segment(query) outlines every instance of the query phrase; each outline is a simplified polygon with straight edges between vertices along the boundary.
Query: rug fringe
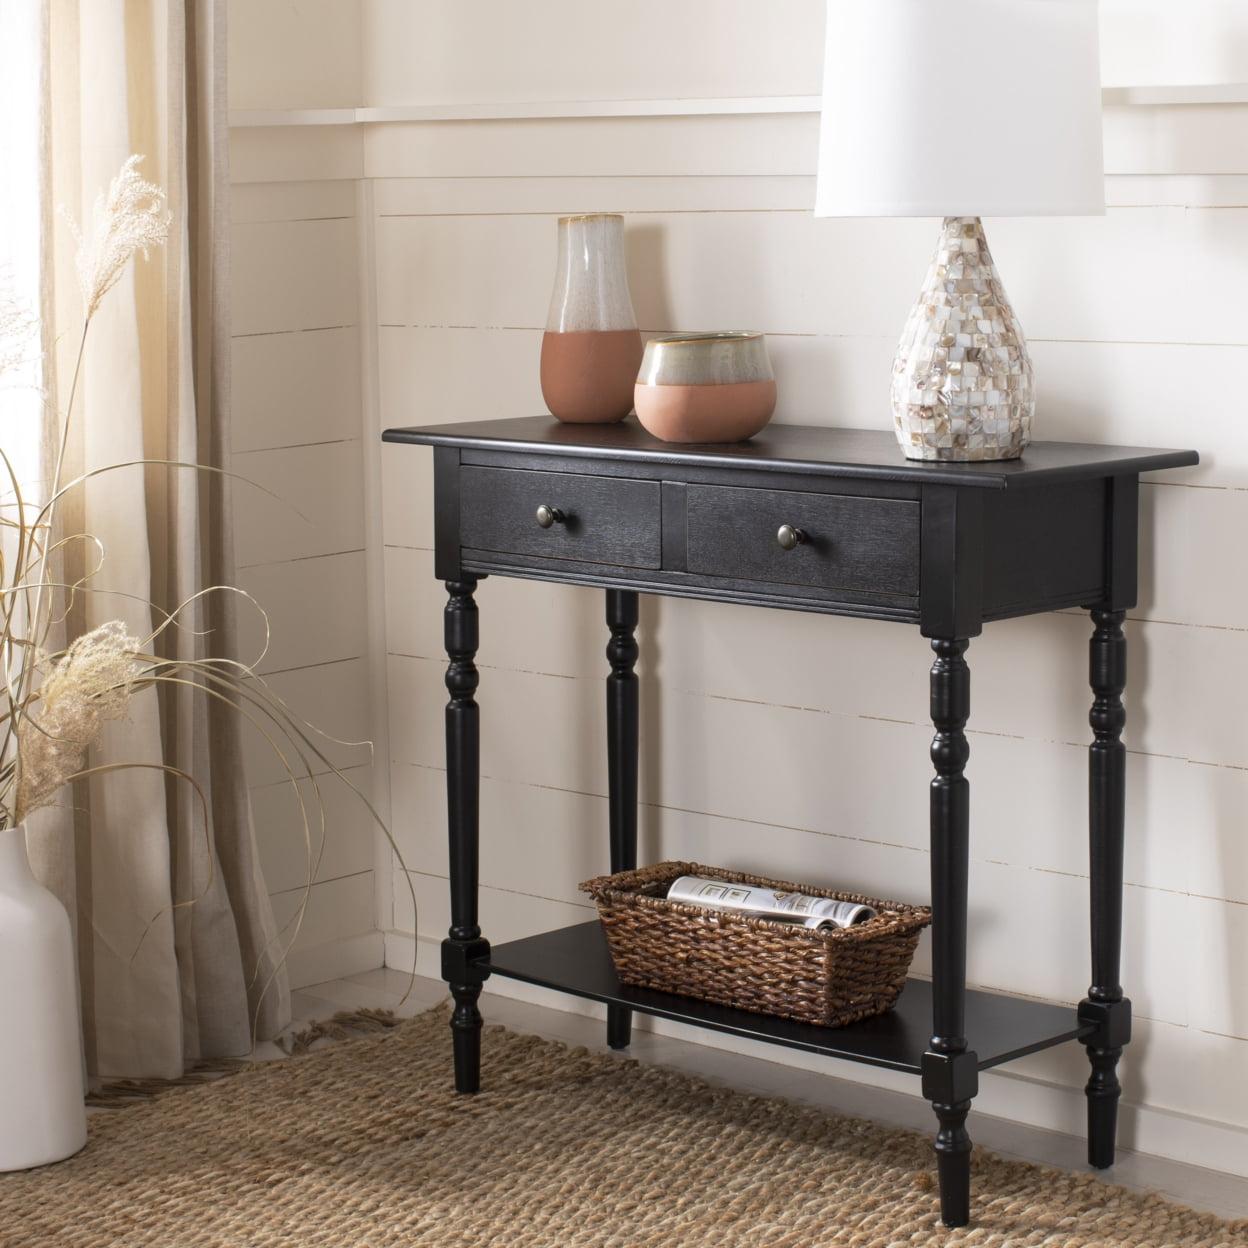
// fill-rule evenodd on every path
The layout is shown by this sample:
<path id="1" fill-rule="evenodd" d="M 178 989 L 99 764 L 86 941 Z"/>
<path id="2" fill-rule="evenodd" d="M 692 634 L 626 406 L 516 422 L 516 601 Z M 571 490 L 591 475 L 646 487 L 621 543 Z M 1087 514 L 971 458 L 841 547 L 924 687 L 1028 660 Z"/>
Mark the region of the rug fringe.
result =
<path id="1" fill-rule="evenodd" d="M 249 1069 L 256 1064 L 249 1059 L 236 1059 L 220 1058 L 197 1063 L 180 1077 L 107 1080 L 94 1083 L 86 1097 L 86 1104 L 91 1107 L 106 1109 L 122 1108 L 129 1104 L 146 1101 L 172 1090 L 196 1086 Z"/>
<path id="2" fill-rule="evenodd" d="M 390 1009 L 361 1008 L 356 1010 L 339 1012 L 330 1019 L 312 1022 L 300 1030 L 277 1040 L 278 1046 L 289 1056 L 298 1056 L 308 1052 L 313 1044 L 322 1039 L 340 1041 L 388 1031 L 398 1026 L 402 1020 Z"/>
<path id="3" fill-rule="evenodd" d="M 93 1085 L 86 1098 L 87 1105 L 95 1108 L 115 1109 L 151 1100 L 168 1092 L 198 1086 L 266 1065 L 249 1058 L 221 1058 L 198 1062 L 179 1078 L 161 1078 L 105 1080 Z M 310 1051 L 313 1045 L 322 1040 L 340 1042 L 391 1031 L 403 1021 L 391 1010 L 368 1008 L 339 1011 L 331 1019 L 312 1022 L 285 1036 L 278 1037 L 275 1042 L 288 1056 L 299 1056 Z"/>

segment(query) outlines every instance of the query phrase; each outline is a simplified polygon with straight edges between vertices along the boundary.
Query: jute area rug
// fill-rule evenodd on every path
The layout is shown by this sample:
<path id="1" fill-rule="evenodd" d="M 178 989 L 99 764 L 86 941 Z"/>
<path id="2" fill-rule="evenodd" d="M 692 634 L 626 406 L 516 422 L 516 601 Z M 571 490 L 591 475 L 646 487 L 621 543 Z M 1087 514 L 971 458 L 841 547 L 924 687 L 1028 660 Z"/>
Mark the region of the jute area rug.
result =
<path id="1" fill-rule="evenodd" d="M 272 1248 L 436 1245 L 440 1248 L 607 1248 L 662 1245 L 696 1248 L 931 1245 L 1195 1248 L 1248 1245 L 1248 1229 L 1072 1174 L 976 1155 L 974 1226 L 953 1232 L 940 1228 L 929 1140 L 924 1137 L 706 1085 L 680 1074 L 489 1027 L 484 1038 L 486 1090 L 474 1099 L 452 1095 L 446 1014 L 438 1009 L 378 1036 L 352 1041 L 93 1117 L 87 1150 L 60 1166 L 0 1178 L 0 1242 L 7 1248 Z"/>

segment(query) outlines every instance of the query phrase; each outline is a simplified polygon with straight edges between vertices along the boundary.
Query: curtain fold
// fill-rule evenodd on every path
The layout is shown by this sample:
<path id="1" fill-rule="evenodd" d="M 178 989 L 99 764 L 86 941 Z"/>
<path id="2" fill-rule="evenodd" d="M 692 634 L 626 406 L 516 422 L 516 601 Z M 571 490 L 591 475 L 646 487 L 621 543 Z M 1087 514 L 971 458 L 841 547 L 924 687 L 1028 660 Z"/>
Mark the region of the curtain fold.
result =
<path id="1" fill-rule="evenodd" d="M 66 476 L 137 458 L 179 460 L 229 471 L 229 196 L 225 61 L 225 0 L 47 0 L 41 47 L 43 117 L 7 118 L 5 125 L 43 125 L 39 228 L 46 263 L 42 274 L 48 395 L 64 399 L 81 324 L 81 303 L 73 277 L 73 242 L 54 207 L 86 221 L 95 198 L 133 151 L 145 155 L 142 174 L 167 189 L 172 225 L 166 248 L 129 268 L 92 322 L 73 419 Z M 289 1021 L 289 994 L 281 964 L 281 945 L 259 867 L 243 757 L 243 726 L 237 711 L 181 686 L 136 695 L 127 721 L 107 725 L 90 763 L 142 763 L 145 769 L 114 772 L 79 784 L 64 808 L 48 811 L 28 830 L 32 863 L 76 919 L 87 1068 L 103 1077 L 176 1077 L 195 1061 L 246 1054 L 253 1034 L 269 1038 Z M 145 599 L 170 612 L 208 586 L 233 584 L 230 488 L 225 474 L 131 466 L 96 477 L 76 492 L 62 519 L 66 533 L 89 532 L 102 539 L 106 555 L 92 593 L 79 596 L 66 624 L 71 635 L 115 618 L 144 638 L 156 628 Z M 238 657 L 234 595 L 210 593 L 182 613 L 183 627 L 162 632 L 156 644 L 168 658 Z M 63 570 L 71 581 L 85 572 L 90 555 L 70 545 Z M 159 766 L 174 766 L 195 777 L 208 809 L 193 786 L 167 778 Z M 5 60 L 24 51 L 11 46 L 0 53 Z"/>

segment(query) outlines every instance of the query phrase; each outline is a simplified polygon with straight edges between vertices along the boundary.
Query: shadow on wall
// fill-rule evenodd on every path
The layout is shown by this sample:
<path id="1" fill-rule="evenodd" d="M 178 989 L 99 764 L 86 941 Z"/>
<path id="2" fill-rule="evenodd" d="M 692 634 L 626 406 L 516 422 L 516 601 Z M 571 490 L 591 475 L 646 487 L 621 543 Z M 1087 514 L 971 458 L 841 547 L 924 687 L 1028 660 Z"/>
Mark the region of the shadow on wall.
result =
<path id="1" fill-rule="evenodd" d="M 660 619 L 662 614 L 662 601 L 658 595 L 646 594 L 640 597 L 637 636 L 640 652 L 637 670 L 639 677 L 639 736 L 640 766 L 638 828 L 638 863 L 643 865 L 663 861 L 661 800 L 663 789 L 663 769 L 664 759 L 661 718 L 661 682 L 659 676 L 662 660 Z"/>
<path id="2" fill-rule="evenodd" d="M 629 285 L 639 326 L 645 332 L 670 333 L 672 315 L 666 254 L 666 242 L 662 226 L 656 223 L 628 224 L 626 230 L 626 248 Z"/>

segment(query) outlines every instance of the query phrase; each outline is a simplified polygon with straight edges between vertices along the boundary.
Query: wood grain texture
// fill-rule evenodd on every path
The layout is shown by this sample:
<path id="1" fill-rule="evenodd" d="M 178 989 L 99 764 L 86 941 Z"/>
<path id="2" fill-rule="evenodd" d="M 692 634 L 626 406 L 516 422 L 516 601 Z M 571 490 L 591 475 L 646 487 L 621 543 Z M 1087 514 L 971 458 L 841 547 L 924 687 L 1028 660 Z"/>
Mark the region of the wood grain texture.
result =
<path id="1" fill-rule="evenodd" d="M 612 967 L 600 924 L 592 921 L 497 947 L 491 954 L 491 969 L 495 974 L 557 988 L 570 993 L 769 1043 L 917 1075 L 930 1028 L 933 994 L 930 982 L 910 979 L 895 1010 L 844 1028 L 825 1028 L 620 984 Z M 978 992 L 969 998 L 969 1031 L 978 1038 L 982 1067 L 990 1067 L 1076 1037 L 1081 1028 L 1068 1009 Z"/>
<path id="2" fill-rule="evenodd" d="M 906 501 L 693 485 L 687 490 L 688 568 L 691 572 L 785 584 L 917 595 L 919 587 L 918 537 L 920 504 Z M 785 551 L 778 543 L 778 528 L 786 523 L 799 529 L 804 539 L 795 549 Z"/>
<path id="3" fill-rule="evenodd" d="M 463 546 L 481 550 L 640 568 L 658 568 L 661 562 L 660 489 L 657 482 L 526 471 L 465 467 L 461 469 L 461 539 Z M 540 527 L 535 517 L 538 506 L 548 506 L 562 513 L 563 519 L 547 528 Z"/>
<path id="4" fill-rule="evenodd" d="M 612 873 L 637 867 L 639 754 L 639 685 L 635 667 L 641 650 L 634 635 L 640 615 L 637 593 L 610 589 L 606 593 L 606 621 L 611 634 L 605 652 L 611 670 L 606 683 L 610 865 Z M 609 1046 L 616 1049 L 628 1048 L 631 1036 L 631 1011 L 615 1003 L 608 1007 L 607 1033 Z"/>
<path id="5" fill-rule="evenodd" d="M 646 433 L 634 419 L 606 426 L 567 425 L 546 416 L 503 421 L 484 420 L 453 425 L 388 429 L 382 435 L 387 442 L 559 453 L 580 458 L 624 459 L 661 464 L 734 466 L 765 471 L 788 470 L 806 474 L 924 484 L 931 483 L 991 489 L 1028 486 L 1194 465 L 1200 461 L 1196 451 L 1064 443 L 1033 442 L 1021 460 L 957 464 L 906 461 L 891 431 L 774 424 L 749 441 L 731 444 L 683 446 L 663 442 Z"/>

